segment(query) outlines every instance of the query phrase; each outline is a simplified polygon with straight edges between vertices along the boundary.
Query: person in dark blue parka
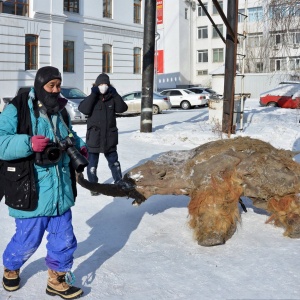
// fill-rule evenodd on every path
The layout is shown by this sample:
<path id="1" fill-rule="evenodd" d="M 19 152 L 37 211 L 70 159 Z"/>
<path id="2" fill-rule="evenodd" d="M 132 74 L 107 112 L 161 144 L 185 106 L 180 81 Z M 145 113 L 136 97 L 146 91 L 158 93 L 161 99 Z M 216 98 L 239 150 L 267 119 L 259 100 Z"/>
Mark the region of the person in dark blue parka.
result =
<path id="1" fill-rule="evenodd" d="M 60 98 L 61 74 L 57 68 L 49 66 L 38 69 L 35 79 L 34 86 L 29 93 L 18 96 L 8 105 L 0 116 L 0 158 L 3 163 L 1 169 L 3 177 L 5 202 L 9 207 L 9 215 L 15 218 L 16 232 L 7 246 L 3 254 L 3 263 L 4 267 L 3 284 L 4 289 L 11 292 L 20 288 L 20 269 L 38 248 L 46 230 L 47 232 L 47 254 L 45 259 L 48 270 L 48 278 L 46 293 L 50 295 L 58 295 L 66 299 L 74 299 L 80 297 L 83 293 L 82 289 L 72 286 L 72 280 L 74 276 L 71 270 L 73 263 L 73 254 L 77 247 L 77 242 L 73 231 L 71 207 L 74 205 L 75 197 L 72 187 L 71 173 L 69 165 L 70 158 L 66 151 L 58 151 L 57 159 L 52 159 L 52 152 L 48 152 L 50 143 L 56 146 L 59 140 L 63 140 L 67 137 L 73 137 L 75 146 L 83 155 L 87 155 L 87 149 L 85 144 L 72 129 L 70 118 L 66 112 L 69 124 L 65 123 L 61 115 L 68 100 Z M 42 156 L 49 157 L 50 161 L 39 161 Z M 30 170 L 28 166 L 32 166 L 32 179 L 30 175 Z M 30 128 L 24 132 L 24 126 Z M 26 116 L 30 116 L 25 123 Z"/>
<path id="2" fill-rule="evenodd" d="M 110 83 L 110 79 L 108 75 L 102 72 L 97 78 L 91 90 L 91 94 L 84 99 L 80 104 L 78 108 L 83 114 L 88 115 L 87 124 L 86 142 L 89 150 L 89 163 L 87 170 L 88 179 L 90 182 L 97 183 L 98 181 L 97 171 L 100 152 L 103 153 L 106 158 L 114 180 L 114 183 L 125 189 L 129 188 L 126 183 L 122 178 L 121 166 L 118 157 L 117 149 L 118 139 L 118 130 L 116 120 L 116 113 L 123 113 L 129 108 L 115 88 Z M 91 192 L 92 195 L 96 195 L 99 193 Z"/>

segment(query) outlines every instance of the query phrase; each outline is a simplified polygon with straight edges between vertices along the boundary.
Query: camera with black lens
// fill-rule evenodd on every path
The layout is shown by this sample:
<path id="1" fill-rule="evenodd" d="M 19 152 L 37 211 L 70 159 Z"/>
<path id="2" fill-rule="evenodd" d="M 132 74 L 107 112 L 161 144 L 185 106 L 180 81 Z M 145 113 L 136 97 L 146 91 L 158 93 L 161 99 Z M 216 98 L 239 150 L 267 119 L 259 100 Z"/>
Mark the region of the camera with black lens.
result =
<path id="1" fill-rule="evenodd" d="M 61 150 L 66 152 L 70 158 L 72 165 L 76 172 L 81 173 L 88 164 L 89 163 L 87 159 L 78 151 L 74 145 L 75 141 L 73 137 L 69 136 L 68 136 L 64 139 L 59 141 L 58 144 Z"/>
<path id="2" fill-rule="evenodd" d="M 67 136 L 65 139 L 61 140 L 57 143 L 50 142 L 46 147 L 42 153 L 37 152 L 35 158 L 35 163 L 42 166 L 57 163 L 61 159 L 62 153 L 64 150 L 70 158 L 72 165 L 76 172 L 81 173 L 88 164 L 88 160 L 78 151 L 74 145 L 75 142 L 73 137 Z"/>
<path id="3" fill-rule="evenodd" d="M 36 152 L 35 155 L 35 163 L 38 165 L 44 166 L 45 165 L 54 164 L 58 162 L 61 158 L 62 154 L 62 150 L 58 147 L 57 143 L 51 142 L 49 142 L 43 152 Z"/>

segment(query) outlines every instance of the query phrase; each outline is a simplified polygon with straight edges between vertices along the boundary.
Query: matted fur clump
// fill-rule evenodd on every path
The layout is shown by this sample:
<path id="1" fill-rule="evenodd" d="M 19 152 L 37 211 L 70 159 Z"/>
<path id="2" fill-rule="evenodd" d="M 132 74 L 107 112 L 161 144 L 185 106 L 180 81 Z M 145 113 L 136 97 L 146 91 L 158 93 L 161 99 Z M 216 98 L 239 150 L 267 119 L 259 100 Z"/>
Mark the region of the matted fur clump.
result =
<path id="1" fill-rule="evenodd" d="M 132 190 L 127 191 L 114 189 L 113 195 L 128 196 L 135 199 L 134 203 L 140 204 L 152 195 L 159 194 L 189 195 L 191 199 L 188 208 L 190 218 L 189 223 L 199 244 L 205 246 L 224 244 L 234 233 L 240 219 L 239 202 L 241 196 L 246 196 L 252 199 L 254 206 L 267 210 L 271 215 L 267 222 L 285 228 L 285 235 L 294 238 L 300 238 L 300 203 L 299 199 L 300 185 L 300 165 L 293 160 L 294 152 L 276 149 L 268 143 L 247 137 L 234 138 L 211 142 L 190 150 L 182 151 L 172 151 L 164 153 L 155 160 L 147 162 L 130 170 L 124 177 L 125 181 L 133 186 Z M 90 189 L 108 195 L 112 194 L 100 184 L 94 184 L 87 186 L 82 177 L 81 184 Z"/>

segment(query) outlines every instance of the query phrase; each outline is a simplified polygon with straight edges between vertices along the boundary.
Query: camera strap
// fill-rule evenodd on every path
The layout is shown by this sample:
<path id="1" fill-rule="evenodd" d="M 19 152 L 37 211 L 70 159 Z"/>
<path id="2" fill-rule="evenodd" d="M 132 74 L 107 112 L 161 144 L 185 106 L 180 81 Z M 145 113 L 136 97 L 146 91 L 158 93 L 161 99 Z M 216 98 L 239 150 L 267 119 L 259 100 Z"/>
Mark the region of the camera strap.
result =
<path id="1" fill-rule="evenodd" d="M 73 134 L 65 122 L 64 117 L 63 119 L 62 114 L 63 113 L 59 112 L 59 117 L 61 121 L 67 130 L 69 134 L 69 137 L 73 137 Z"/>
<path id="2" fill-rule="evenodd" d="M 73 135 L 69 128 L 66 124 L 64 119 L 62 116 L 61 112 L 56 113 L 58 114 L 53 114 L 53 121 L 52 119 L 47 113 L 46 109 L 42 102 L 38 101 L 38 107 L 39 113 L 42 113 L 48 120 L 49 121 L 53 131 L 55 139 L 56 144 L 57 143 L 61 140 L 60 139 L 57 134 L 57 126 L 56 128 L 57 122 L 57 117 L 59 117 L 62 123 L 67 130 L 68 131 L 68 135 L 69 137 L 73 137 Z M 67 115 L 66 116 L 67 118 Z"/>

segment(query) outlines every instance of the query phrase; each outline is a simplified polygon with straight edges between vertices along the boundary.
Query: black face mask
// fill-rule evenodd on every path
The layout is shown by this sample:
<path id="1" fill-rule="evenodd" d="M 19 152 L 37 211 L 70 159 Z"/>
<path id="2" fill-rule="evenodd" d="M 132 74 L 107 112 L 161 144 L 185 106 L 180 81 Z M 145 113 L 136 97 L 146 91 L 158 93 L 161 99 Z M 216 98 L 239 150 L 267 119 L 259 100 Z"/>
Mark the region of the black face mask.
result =
<path id="1" fill-rule="evenodd" d="M 40 91 L 39 95 L 37 95 L 39 100 L 41 101 L 47 110 L 47 113 L 50 114 L 54 114 L 58 112 L 59 111 L 59 107 L 58 98 L 60 94 L 61 93 L 50 93 L 45 90 L 43 87 Z"/>

